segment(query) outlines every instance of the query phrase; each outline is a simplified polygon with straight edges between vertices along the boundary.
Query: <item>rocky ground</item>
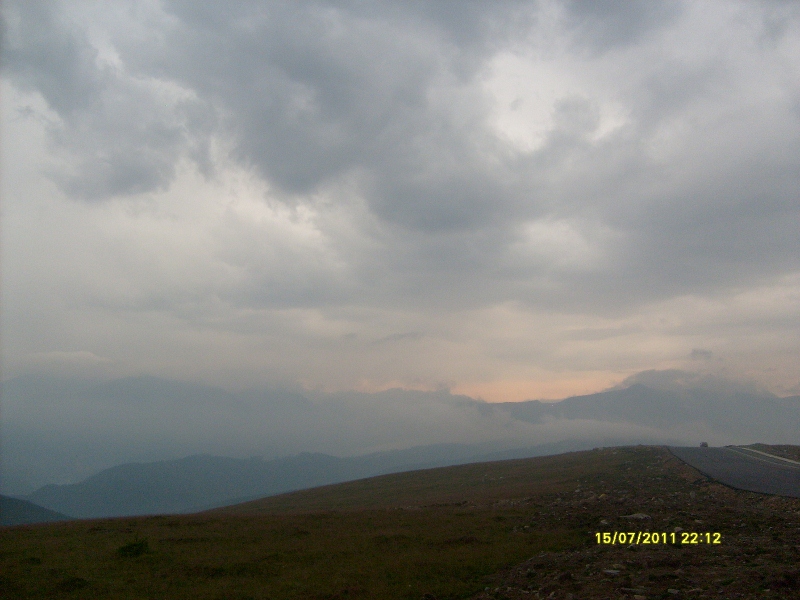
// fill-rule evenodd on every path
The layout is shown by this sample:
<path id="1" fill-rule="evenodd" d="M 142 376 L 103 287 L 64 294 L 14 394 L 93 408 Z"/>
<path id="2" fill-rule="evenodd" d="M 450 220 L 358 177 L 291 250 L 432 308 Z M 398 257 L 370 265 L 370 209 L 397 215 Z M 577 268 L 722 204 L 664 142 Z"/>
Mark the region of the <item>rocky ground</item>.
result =
<path id="1" fill-rule="evenodd" d="M 673 457 L 665 456 L 662 469 L 643 474 L 635 467 L 621 480 L 588 482 L 572 494 L 553 497 L 520 532 L 533 531 L 547 523 L 585 525 L 594 542 L 579 550 L 538 555 L 497 576 L 494 582 L 473 600 L 534 598 L 583 599 L 728 598 L 800 598 L 800 499 L 774 497 L 733 490 L 709 480 Z M 707 534 L 720 533 L 720 544 L 641 544 L 597 544 L 596 532 L 665 532 L 670 543 L 674 534 L 700 532 L 705 543 Z M 781 454 L 788 457 L 797 456 L 798 447 L 786 447 Z"/>

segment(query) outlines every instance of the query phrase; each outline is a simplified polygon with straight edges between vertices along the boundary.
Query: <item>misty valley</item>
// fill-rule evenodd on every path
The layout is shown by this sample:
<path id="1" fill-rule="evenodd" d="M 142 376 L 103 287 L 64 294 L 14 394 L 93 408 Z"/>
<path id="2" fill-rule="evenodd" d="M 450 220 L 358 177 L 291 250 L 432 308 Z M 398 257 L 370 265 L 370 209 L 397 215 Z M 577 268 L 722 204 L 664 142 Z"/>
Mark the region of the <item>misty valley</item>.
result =
<path id="1" fill-rule="evenodd" d="M 389 400 L 394 414 L 407 415 L 415 402 L 441 407 L 438 418 L 458 427 L 471 443 L 436 443 L 344 456 L 312 451 L 274 458 L 195 454 L 184 458 L 119 463 L 73 483 L 47 484 L 26 493 L 0 496 L 3 541 L 1 589 L 8 597 L 45 598 L 55 594 L 86 598 L 118 598 L 158 594 L 168 597 L 235 598 L 605 598 L 610 592 L 633 598 L 670 597 L 674 595 L 784 598 L 800 588 L 800 446 L 796 437 L 800 427 L 800 400 L 722 386 L 719 380 L 697 387 L 676 384 L 680 373 L 645 373 L 620 388 L 554 402 L 487 403 L 445 393 L 393 391 L 338 399 L 343 428 L 352 428 L 393 419 L 383 404 Z M 133 418 L 142 406 L 149 417 L 160 406 L 168 420 L 173 406 L 202 410 L 218 401 L 222 390 L 149 377 L 106 382 L 65 381 L 27 377 L 4 384 L 6 467 L 24 473 L 11 459 L 25 455 L 25 412 L 47 404 L 56 388 L 63 394 L 59 404 L 93 420 L 94 429 L 148 425 Z M 309 443 L 325 415 L 310 398 L 273 390 L 226 398 L 251 418 L 256 401 L 271 409 L 271 427 L 294 431 L 300 443 Z M 759 472 L 772 460 L 790 486 L 776 495 L 759 493 L 764 483 L 743 483 L 713 462 L 722 450 Z M 77 440 L 55 434 L 48 443 L 63 442 L 58 459 L 82 449 Z M 39 441 L 58 424 L 52 417 L 26 433 Z M 385 441 L 372 436 L 366 443 L 392 445 L 392 427 L 386 427 Z M 565 437 L 535 444 L 542 429 Z M 154 449 L 182 435 L 177 420 L 174 438 L 154 440 Z M 718 439 L 748 445 L 720 448 Z M 57 460 L 38 474 L 59 472 Z M 109 457 L 125 448 L 109 446 Z"/>

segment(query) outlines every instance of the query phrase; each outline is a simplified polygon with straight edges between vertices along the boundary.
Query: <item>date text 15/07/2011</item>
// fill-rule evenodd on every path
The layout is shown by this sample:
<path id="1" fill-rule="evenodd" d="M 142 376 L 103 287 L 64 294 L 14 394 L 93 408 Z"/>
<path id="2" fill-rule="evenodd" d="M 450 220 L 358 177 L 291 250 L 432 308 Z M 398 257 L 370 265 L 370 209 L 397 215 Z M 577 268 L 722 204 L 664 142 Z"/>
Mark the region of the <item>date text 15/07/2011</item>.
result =
<path id="1" fill-rule="evenodd" d="M 613 545 L 618 544 L 645 544 L 649 545 L 664 544 L 687 544 L 691 545 L 698 544 L 722 544 L 722 535 L 718 532 L 646 532 L 641 531 L 637 532 L 599 532 L 595 533 L 597 543 Z"/>

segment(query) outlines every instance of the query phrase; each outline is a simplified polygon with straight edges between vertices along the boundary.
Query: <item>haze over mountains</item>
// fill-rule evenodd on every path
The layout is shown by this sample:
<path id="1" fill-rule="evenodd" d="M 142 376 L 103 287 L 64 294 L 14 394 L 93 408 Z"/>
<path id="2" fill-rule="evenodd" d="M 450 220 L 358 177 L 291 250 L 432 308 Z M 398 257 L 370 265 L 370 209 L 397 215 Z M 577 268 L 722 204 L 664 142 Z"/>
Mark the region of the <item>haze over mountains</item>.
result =
<path id="1" fill-rule="evenodd" d="M 788 443 L 800 443 L 800 396 L 780 398 L 754 388 L 675 371 L 643 372 L 615 389 L 556 402 L 487 403 L 444 391 L 426 392 L 395 390 L 374 394 L 305 395 L 281 389 L 231 393 L 216 388 L 145 377 L 102 382 L 34 377 L 16 378 L 3 384 L 3 493 L 20 495 L 41 506 L 77 517 L 191 511 L 249 498 L 390 472 L 486 460 L 541 455 L 596 446 L 641 443 L 698 444 Z"/>
<path id="2" fill-rule="evenodd" d="M 498 452 L 488 452 L 480 445 L 436 445 L 344 458 L 318 453 L 306 453 L 267 461 L 257 458 L 241 459 L 204 455 L 197 455 L 172 461 L 124 464 L 103 471 L 77 484 L 44 486 L 28 496 L 27 500 L 40 506 L 58 510 L 78 518 L 88 518 L 192 512 L 228 505 L 291 491 L 390 473 L 484 461 L 544 455 L 589 447 L 592 443 L 571 441 L 530 448 L 522 448 Z"/>
<path id="3" fill-rule="evenodd" d="M 33 523 L 53 522 L 58 521 L 69 520 L 71 517 L 45 508 L 25 500 L 0 495 L 0 525 L 17 525 Z"/>

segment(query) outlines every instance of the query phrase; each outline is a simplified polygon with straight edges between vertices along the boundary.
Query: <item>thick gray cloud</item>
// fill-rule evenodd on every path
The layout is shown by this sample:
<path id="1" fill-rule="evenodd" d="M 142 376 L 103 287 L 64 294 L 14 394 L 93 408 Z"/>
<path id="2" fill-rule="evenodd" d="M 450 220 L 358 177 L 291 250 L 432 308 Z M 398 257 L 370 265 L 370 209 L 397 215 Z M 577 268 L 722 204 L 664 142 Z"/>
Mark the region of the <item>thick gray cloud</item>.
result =
<path id="1" fill-rule="evenodd" d="M 599 0 L 592 2 L 583 2 L 579 0 L 572 0 L 565 3 L 571 26 L 576 33 L 576 39 L 598 51 L 606 51 L 637 42 L 649 33 L 675 22 L 682 9 L 682 3 L 676 0 L 655 3 L 642 0 L 627 2 L 620 0 Z"/>
<path id="2" fill-rule="evenodd" d="M 11 73 L 19 86 L 40 92 L 52 108 L 62 115 L 67 116 L 90 109 L 97 100 L 103 86 L 102 78 L 95 65 L 97 52 L 79 31 L 70 31 L 61 24 L 52 4 L 34 2 L 12 5 L 4 13 L 4 67 Z"/>
<path id="3" fill-rule="evenodd" d="M 800 11 L 790 3 L 592 2 L 204 2 L 168 0 L 149 3 L 8 2 L 3 6 L 3 76 L 18 99 L 5 113 L 32 117 L 18 131 L 42 131 L 47 143 L 27 164 L 42 162 L 36 186 L 51 180 L 76 208 L 53 199 L 92 249 L 56 249 L 70 265 L 68 313 L 80 322 L 79 305 L 125 320 L 124 331 L 136 331 L 133 314 L 157 314 L 173 324 L 147 325 L 157 332 L 266 336 L 231 352 L 250 353 L 253 346 L 302 349 L 298 331 L 328 336 L 313 363 L 321 365 L 351 351 L 351 384 L 369 348 L 425 347 L 427 358 L 446 351 L 485 356 L 488 378 L 509 355 L 557 370 L 586 351 L 580 371 L 626 373 L 650 366 L 679 366 L 695 348 L 740 360 L 754 336 L 764 336 L 763 361 L 793 353 L 799 342 L 778 332 L 775 322 L 797 324 L 798 314 L 780 298 L 793 294 L 800 265 L 800 52 Z M 654 364 L 605 363 L 595 346 L 572 347 L 583 327 L 653 336 Z M 79 334 L 65 332 L 58 341 L 18 343 L 33 356 L 117 356 L 110 341 L 103 350 Z M 691 325 L 666 326 L 686 318 L 686 303 L 739 307 L 703 338 L 694 339 Z M 508 330 L 549 341 L 500 349 L 496 315 L 516 322 Z M 388 375 L 382 366 L 384 381 L 458 382 L 455 373 Z M 24 339 L 28 315 L 21 309 L 6 319 Z M 753 294 L 778 307 L 758 309 Z M 21 191 L 11 205 L 31 203 Z M 394 354 L 375 363 L 398 364 Z M 80 213 L 85 199 L 95 212 Z M 499 378 L 534 377 L 504 372 Z"/>
<path id="4" fill-rule="evenodd" d="M 355 174 L 373 212 L 383 220 L 413 229 L 434 230 L 470 227 L 493 220 L 507 202 L 510 191 L 502 170 L 486 163 L 484 153 L 492 143 L 480 126 L 485 110 L 477 93 L 460 91 L 484 62 L 473 57 L 493 13 L 467 4 L 452 24 L 428 4 L 401 10 L 376 5 L 365 11 L 361 5 L 341 7 L 319 3 L 272 5 L 262 11 L 250 5 L 223 14 L 202 12 L 192 3 L 171 3 L 166 8 L 181 21 L 169 34 L 167 47 L 131 48 L 132 62 L 148 72 L 165 73 L 212 101 L 228 115 L 236 158 L 257 168 L 262 175 L 288 195 L 308 193 L 338 177 Z M 503 40 L 508 27 L 499 26 L 493 34 Z M 507 8 L 498 4 L 500 16 Z"/>
<path id="5" fill-rule="evenodd" d="M 50 174 L 70 196 L 91 200 L 105 200 L 113 196 L 131 194 L 166 188 L 174 177 L 175 164 L 182 154 L 194 155 L 204 169 L 209 167 L 204 146 L 214 118 L 194 97 L 148 79 L 126 76 L 121 67 L 104 63 L 79 20 L 65 5 L 41 2 L 9 3 L 4 12 L 4 34 L 3 64 L 6 72 L 21 89 L 39 92 L 59 119 L 48 122 L 50 138 L 61 159 L 61 164 Z"/>

